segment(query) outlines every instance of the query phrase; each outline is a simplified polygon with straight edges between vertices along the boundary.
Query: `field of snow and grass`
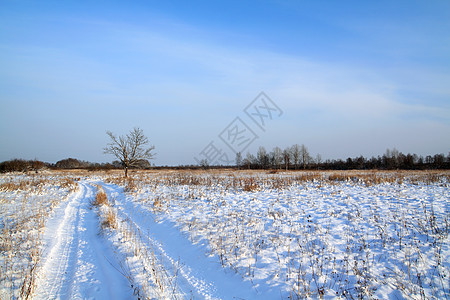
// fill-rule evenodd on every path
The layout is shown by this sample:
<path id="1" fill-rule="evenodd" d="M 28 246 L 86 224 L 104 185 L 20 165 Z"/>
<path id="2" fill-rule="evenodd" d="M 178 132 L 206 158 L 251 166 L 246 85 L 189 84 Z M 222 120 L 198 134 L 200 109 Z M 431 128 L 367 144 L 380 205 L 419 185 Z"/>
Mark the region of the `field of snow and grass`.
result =
<path id="1" fill-rule="evenodd" d="M 169 171 L 134 172 L 129 180 L 124 180 L 120 173 L 54 172 L 34 175 L 16 174 L 0 175 L 0 298 L 67 299 L 75 298 L 106 299 L 282 299 L 312 298 L 445 299 L 450 296 L 450 251 L 449 247 L 450 217 L 450 177 L 448 172 L 340 172 Z"/>

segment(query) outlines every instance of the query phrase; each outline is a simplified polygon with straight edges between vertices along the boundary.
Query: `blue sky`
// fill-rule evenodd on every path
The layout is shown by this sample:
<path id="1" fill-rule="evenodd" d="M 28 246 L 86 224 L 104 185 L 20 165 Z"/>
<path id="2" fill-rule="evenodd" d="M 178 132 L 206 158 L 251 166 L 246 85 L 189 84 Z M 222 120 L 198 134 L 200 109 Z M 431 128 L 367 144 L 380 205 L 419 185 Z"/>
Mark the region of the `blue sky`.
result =
<path id="1" fill-rule="evenodd" d="M 284 112 L 281 116 L 270 121 L 265 132 L 254 128 L 259 138 L 245 150 L 255 152 L 259 145 L 271 150 L 276 146 L 283 148 L 296 143 L 306 145 L 314 156 L 319 153 L 325 158 L 341 158 L 382 154 L 388 148 L 425 155 L 450 152 L 450 1 L 184 1 L 0 1 L 0 160 L 15 158 L 37 159 L 52 162 L 69 157 L 92 161 L 112 161 L 113 157 L 104 155 L 102 149 L 107 142 L 106 129 L 121 135 L 138 125 L 156 148 L 155 165 L 191 164 L 210 141 L 218 141 L 218 135 L 237 116 L 249 124 L 242 110 L 263 90 Z"/>

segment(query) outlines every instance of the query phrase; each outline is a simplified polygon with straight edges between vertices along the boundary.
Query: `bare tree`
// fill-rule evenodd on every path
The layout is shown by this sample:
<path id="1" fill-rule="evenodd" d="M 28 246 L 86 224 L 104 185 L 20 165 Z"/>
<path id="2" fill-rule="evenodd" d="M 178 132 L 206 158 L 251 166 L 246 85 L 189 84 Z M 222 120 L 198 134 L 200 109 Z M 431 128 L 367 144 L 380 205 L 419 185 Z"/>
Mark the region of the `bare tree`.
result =
<path id="1" fill-rule="evenodd" d="M 319 153 L 318 155 L 317 153 L 316 158 L 317 169 L 319 169 L 322 162 L 322 157 Z"/>
<path id="2" fill-rule="evenodd" d="M 154 146 L 150 146 L 147 148 L 146 146 L 149 142 L 147 137 L 143 135 L 143 130 L 136 127 L 130 133 L 125 136 L 115 136 L 112 132 L 108 131 L 105 133 L 110 137 L 110 141 L 104 149 L 104 154 L 113 154 L 120 162 L 125 172 L 125 177 L 127 177 L 129 167 L 137 167 L 144 160 L 152 159 L 155 154 L 151 152 L 156 148 Z"/>
<path id="3" fill-rule="evenodd" d="M 263 169 L 267 168 L 269 162 L 269 158 L 265 148 L 262 146 L 261 145 L 258 149 L 257 156 L 257 160 L 259 164 L 261 169 Z"/>
<path id="4" fill-rule="evenodd" d="M 291 156 L 293 160 L 295 170 L 296 168 L 297 170 L 300 157 L 301 153 L 300 152 L 300 146 L 297 144 L 296 144 L 291 147 Z"/>
<path id="5" fill-rule="evenodd" d="M 204 170 L 205 168 L 205 170 L 209 168 L 209 163 L 207 159 L 202 159 L 199 164 Z"/>
<path id="6" fill-rule="evenodd" d="M 289 168 L 290 161 L 291 155 L 290 149 L 289 148 L 285 148 L 287 149 L 283 150 L 283 159 L 285 166 L 286 170 L 290 169 Z"/>
<path id="7" fill-rule="evenodd" d="M 300 148 L 300 159 L 304 170 L 306 167 L 306 165 L 308 165 L 311 159 L 311 157 L 306 146 L 303 143 Z"/>
<path id="8" fill-rule="evenodd" d="M 280 147 L 275 147 L 273 151 L 274 157 L 274 164 L 277 169 L 279 169 L 283 159 L 283 152 Z"/>
<path id="9" fill-rule="evenodd" d="M 253 164 L 256 164 L 256 159 L 253 154 L 252 154 L 249 152 L 247 152 L 246 157 L 244 162 L 247 166 L 248 169 L 250 169 Z"/>
<path id="10" fill-rule="evenodd" d="M 239 153 L 236 153 L 235 162 L 236 160 L 236 165 L 238 169 L 239 170 L 242 164 L 242 156 L 241 152 L 237 152 Z"/>

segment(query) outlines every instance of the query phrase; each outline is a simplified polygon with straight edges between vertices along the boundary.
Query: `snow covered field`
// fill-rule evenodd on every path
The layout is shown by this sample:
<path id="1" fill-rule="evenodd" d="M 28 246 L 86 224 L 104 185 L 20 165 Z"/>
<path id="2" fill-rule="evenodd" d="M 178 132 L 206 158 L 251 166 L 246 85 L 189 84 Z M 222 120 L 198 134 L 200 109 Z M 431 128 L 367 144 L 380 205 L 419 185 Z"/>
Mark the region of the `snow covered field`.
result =
<path id="1" fill-rule="evenodd" d="M 158 299 L 271 299 L 322 298 L 444 299 L 449 297 L 450 255 L 449 243 L 450 221 L 450 181 L 448 172 L 284 172 L 208 171 L 203 172 L 160 171 L 134 173 L 129 181 L 116 174 L 97 173 L 29 175 L 0 175 L 0 210 L 1 242 L 0 267 L 0 298 L 68 299 L 72 298 L 119 299 L 153 298 Z"/>
<path id="2" fill-rule="evenodd" d="M 77 187 L 77 183 L 71 177 L 47 175 L 49 176 L 4 175 L 0 177 L 0 299 L 17 298 L 27 298 L 32 292 L 35 282 L 36 272 L 40 266 L 43 247 L 44 247 L 42 237 L 45 231 L 46 221 L 49 215 L 54 209 L 65 202 L 68 197 Z"/>

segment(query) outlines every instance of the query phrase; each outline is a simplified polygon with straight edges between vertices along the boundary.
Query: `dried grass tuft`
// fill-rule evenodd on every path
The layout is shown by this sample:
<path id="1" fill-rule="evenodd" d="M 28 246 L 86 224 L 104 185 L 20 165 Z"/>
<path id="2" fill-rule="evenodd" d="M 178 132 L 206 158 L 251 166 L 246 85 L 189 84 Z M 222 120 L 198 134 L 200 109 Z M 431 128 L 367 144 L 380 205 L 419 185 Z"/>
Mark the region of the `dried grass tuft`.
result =
<path id="1" fill-rule="evenodd" d="M 108 209 L 106 213 L 104 215 L 101 225 L 103 229 L 107 228 L 116 229 L 117 227 L 117 219 L 115 213 L 110 209 Z"/>
<path id="2" fill-rule="evenodd" d="M 245 178 L 244 180 L 243 191 L 248 192 L 252 192 L 257 190 L 258 188 L 258 186 L 253 178 Z"/>
<path id="3" fill-rule="evenodd" d="M 97 207 L 104 205 L 106 205 L 108 201 L 107 196 L 103 189 L 99 188 L 99 189 L 96 195 L 95 199 L 92 204 Z"/>

